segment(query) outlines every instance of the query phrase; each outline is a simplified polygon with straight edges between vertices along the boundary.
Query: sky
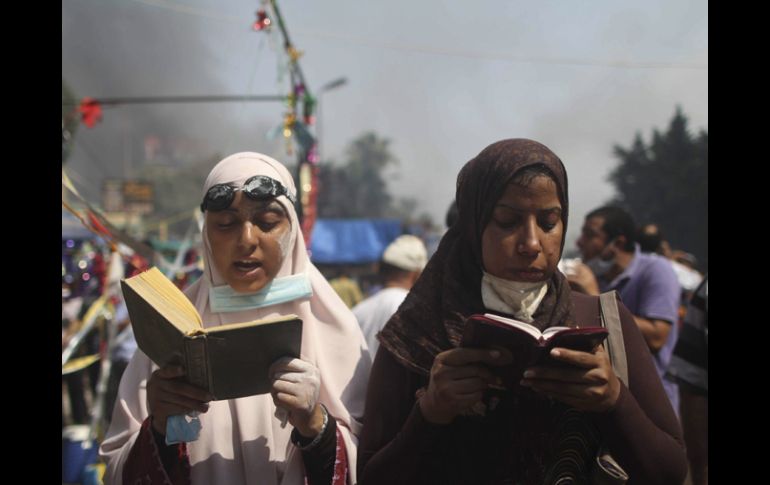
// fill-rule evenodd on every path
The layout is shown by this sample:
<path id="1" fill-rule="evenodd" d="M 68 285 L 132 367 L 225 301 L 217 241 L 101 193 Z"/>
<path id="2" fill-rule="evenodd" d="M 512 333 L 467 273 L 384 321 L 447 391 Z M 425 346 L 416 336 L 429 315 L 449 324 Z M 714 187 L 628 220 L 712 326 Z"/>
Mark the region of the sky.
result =
<path id="1" fill-rule="evenodd" d="M 708 3 L 685 0 L 504 1 L 393 0 L 365 2 L 278 0 L 293 45 L 304 53 L 299 61 L 309 88 L 319 99 L 320 150 L 323 160 L 344 160 L 347 144 L 367 130 L 387 139 L 399 163 L 386 171 L 389 189 L 394 196 L 416 198 L 419 212 L 427 212 L 440 224 L 454 195 L 456 177 L 461 166 L 490 144 L 504 138 L 531 138 L 546 144 L 564 161 L 569 177 L 570 216 L 566 250 L 573 249 L 584 215 L 615 195 L 606 177 L 619 161 L 612 155 L 614 145 L 629 146 L 638 132 L 648 141 L 654 129 L 665 131 L 678 105 L 688 119 L 691 133 L 708 129 Z M 119 97 L 205 95 L 287 94 L 289 83 L 279 30 L 256 32 L 251 29 L 260 1 L 222 0 L 62 0 L 62 75 L 77 97 Z M 225 155 L 245 150 L 262 152 L 293 165 L 281 139 L 267 136 L 282 120 L 283 106 L 280 102 L 131 105 L 105 108 L 102 122 L 93 128 L 79 127 L 67 170 L 81 193 L 98 203 L 102 177 L 131 176 L 143 157 L 142 141 L 149 135 L 186 142 L 175 144 L 176 154 Z M 348 83 L 319 95 L 320 87 L 343 76 Z"/>

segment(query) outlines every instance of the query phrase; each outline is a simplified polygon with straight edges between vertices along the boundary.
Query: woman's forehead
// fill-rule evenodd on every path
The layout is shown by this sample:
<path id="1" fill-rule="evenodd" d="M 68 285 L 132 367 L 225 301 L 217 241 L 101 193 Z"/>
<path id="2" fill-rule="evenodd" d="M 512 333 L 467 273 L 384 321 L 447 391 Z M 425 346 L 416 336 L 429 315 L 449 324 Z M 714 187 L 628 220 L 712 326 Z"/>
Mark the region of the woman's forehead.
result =
<path id="1" fill-rule="evenodd" d="M 523 180 L 513 180 L 508 183 L 504 189 L 503 196 L 515 196 L 552 195 L 558 197 L 559 193 L 557 183 L 551 177 L 541 174 L 534 177 Z"/>
<path id="2" fill-rule="evenodd" d="M 493 210 L 502 210 L 511 209 L 519 211 L 528 211 L 532 210 L 536 211 L 562 209 L 562 205 L 558 195 L 556 185 L 551 179 L 546 177 L 539 181 L 535 181 L 525 186 L 519 185 L 513 182 L 508 184 L 500 198 L 494 203 Z"/>

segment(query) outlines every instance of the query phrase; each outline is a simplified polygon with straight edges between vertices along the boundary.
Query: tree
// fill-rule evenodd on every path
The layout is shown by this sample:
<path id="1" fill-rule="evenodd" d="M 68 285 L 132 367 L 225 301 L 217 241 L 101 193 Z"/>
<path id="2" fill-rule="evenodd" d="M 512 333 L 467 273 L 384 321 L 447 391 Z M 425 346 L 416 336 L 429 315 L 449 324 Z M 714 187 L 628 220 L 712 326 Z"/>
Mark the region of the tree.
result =
<path id="1" fill-rule="evenodd" d="M 699 259 L 699 265 L 708 270 L 708 132 L 702 129 L 695 137 L 688 132 L 686 118 L 678 106 L 666 133 L 654 130 L 649 145 L 645 144 L 641 134 L 637 133 L 630 148 L 614 145 L 614 153 L 620 163 L 610 174 L 608 179 L 615 187 L 617 194 L 610 203 L 619 205 L 630 211 L 638 224 L 657 223 L 672 247 L 693 253 Z"/>
<path id="2" fill-rule="evenodd" d="M 398 218 L 408 224 L 413 223 L 432 228 L 434 224 L 431 215 L 425 212 L 417 213 L 418 203 L 416 199 L 409 197 L 395 198 L 389 193 L 384 172 L 390 167 L 399 163 L 389 149 L 390 140 L 378 137 L 374 132 L 367 132 L 352 141 L 346 152 L 346 163 L 341 165 L 331 161 L 321 165 L 319 175 L 318 215 L 322 218 Z M 389 178 L 395 178 L 398 174 L 391 174 Z"/>
<path id="3" fill-rule="evenodd" d="M 391 217 L 397 214 L 392 204 L 393 200 L 387 189 L 386 183 L 383 177 L 383 172 L 387 167 L 399 163 L 389 150 L 390 140 L 378 137 L 375 133 L 369 132 L 357 137 L 346 150 L 347 160 L 343 166 L 337 166 L 334 162 L 322 164 L 319 176 L 320 190 L 318 200 L 318 212 L 320 217 L 329 218 Z"/>

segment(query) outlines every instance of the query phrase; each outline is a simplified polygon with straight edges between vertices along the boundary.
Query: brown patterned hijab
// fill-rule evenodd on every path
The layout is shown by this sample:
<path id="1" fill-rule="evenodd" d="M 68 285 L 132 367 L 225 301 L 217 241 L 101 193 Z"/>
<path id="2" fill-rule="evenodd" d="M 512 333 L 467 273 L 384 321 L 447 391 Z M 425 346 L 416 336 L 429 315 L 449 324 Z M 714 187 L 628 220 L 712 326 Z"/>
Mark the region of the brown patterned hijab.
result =
<path id="1" fill-rule="evenodd" d="M 537 142 L 525 139 L 508 139 L 491 144 L 461 169 L 457 180 L 456 199 L 459 212 L 458 220 L 443 237 L 438 248 L 404 302 L 379 335 L 380 342 L 404 367 L 427 376 L 437 353 L 459 346 L 465 320 L 470 314 L 486 312 L 481 295 L 481 282 L 483 271 L 481 248 L 481 237 L 496 204 L 506 187 L 519 171 L 536 164 L 545 167 L 556 184 L 562 208 L 563 233 L 561 245 L 563 251 L 568 215 L 567 176 L 561 160 L 548 148 Z M 534 325 L 542 329 L 556 325 L 574 326 L 569 285 L 557 269 L 549 280 L 547 293 L 534 315 Z"/>

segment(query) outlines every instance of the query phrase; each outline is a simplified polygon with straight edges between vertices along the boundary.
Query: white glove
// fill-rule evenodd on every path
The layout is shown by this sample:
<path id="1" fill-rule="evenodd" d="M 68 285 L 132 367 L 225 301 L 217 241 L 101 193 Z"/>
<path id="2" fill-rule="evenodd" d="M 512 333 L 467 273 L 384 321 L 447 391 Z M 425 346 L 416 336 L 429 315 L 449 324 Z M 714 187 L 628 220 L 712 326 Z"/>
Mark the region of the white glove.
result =
<path id="1" fill-rule="evenodd" d="M 271 393 L 276 409 L 275 416 L 282 421 L 284 427 L 287 418 L 292 425 L 296 427 L 298 423 L 305 423 L 310 419 L 319 399 L 320 387 L 320 371 L 312 364 L 297 358 L 284 357 L 275 361 L 268 371 L 272 386 Z"/>

